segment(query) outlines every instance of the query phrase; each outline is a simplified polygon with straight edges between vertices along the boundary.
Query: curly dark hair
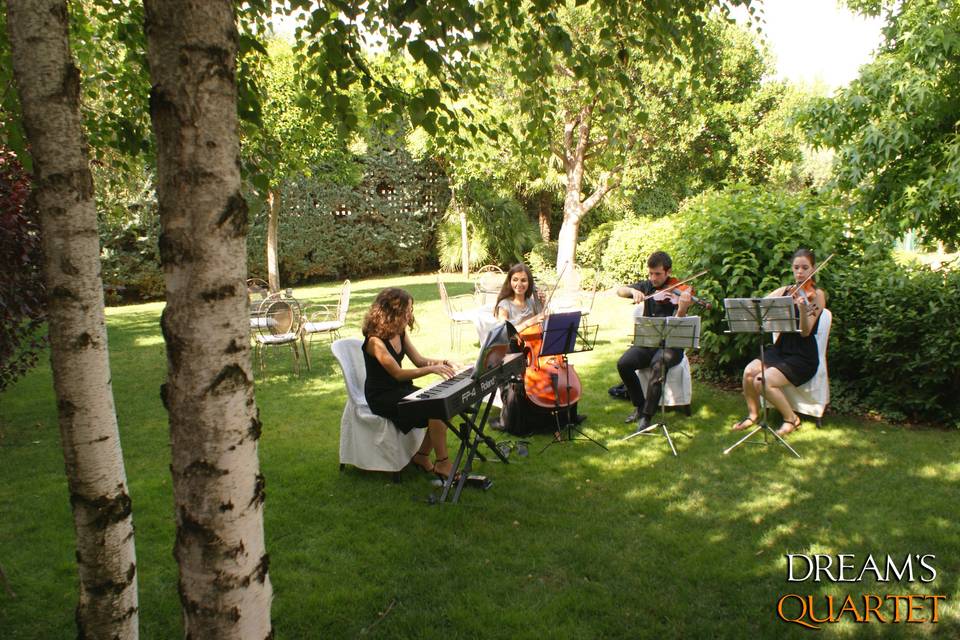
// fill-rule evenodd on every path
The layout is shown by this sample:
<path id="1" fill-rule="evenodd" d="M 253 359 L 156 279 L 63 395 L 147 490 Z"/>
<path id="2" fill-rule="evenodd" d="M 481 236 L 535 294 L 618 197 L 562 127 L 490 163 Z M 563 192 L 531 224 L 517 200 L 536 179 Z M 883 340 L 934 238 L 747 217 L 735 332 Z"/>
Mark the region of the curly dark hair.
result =
<path id="1" fill-rule="evenodd" d="M 375 299 L 366 315 L 362 324 L 362 332 L 365 337 L 374 336 L 385 341 L 396 335 L 400 334 L 407 328 L 412 330 L 415 326 L 415 320 L 411 309 L 408 319 L 407 313 L 413 302 L 413 297 L 403 289 L 395 288 L 388 288 L 381 291 Z"/>
<path id="2" fill-rule="evenodd" d="M 536 293 L 534 278 L 528 266 L 523 263 L 518 263 L 512 267 L 507 273 L 504 282 L 496 300 L 493 310 L 494 315 L 496 315 L 498 306 L 501 301 L 505 299 L 512 299 L 514 292 L 511 286 L 511 279 L 514 274 L 524 272 L 528 279 L 528 287 L 525 293 L 525 298 L 529 298 Z"/>

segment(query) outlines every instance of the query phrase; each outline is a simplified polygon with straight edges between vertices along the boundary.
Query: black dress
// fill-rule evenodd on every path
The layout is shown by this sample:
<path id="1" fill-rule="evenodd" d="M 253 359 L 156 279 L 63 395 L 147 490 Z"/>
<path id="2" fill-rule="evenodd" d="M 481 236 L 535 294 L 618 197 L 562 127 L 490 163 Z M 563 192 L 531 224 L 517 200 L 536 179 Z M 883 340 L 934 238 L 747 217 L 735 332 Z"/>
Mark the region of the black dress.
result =
<path id="1" fill-rule="evenodd" d="M 401 399 L 420 388 L 409 381 L 400 381 L 395 378 L 382 366 L 378 360 L 367 352 L 369 336 L 366 336 L 362 346 L 362 350 L 367 374 L 364 387 L 365 396 L 372 412 L 377 415 L 387 418 L 403 433 L 409 433 L 412 429 L 427 427 L 427 420 L 405 420 L 400 417 L 397 405 Z M 401 347 L 399 353 L 395 351 L 389 340 L 383 342 L 399 367 L 405 355 L 404 346 L 405 334 L 401 334 Z"/>
<path id="2" fill-rule="evenodd" d="M 799 333 L 781 333 L 775 343 L 764 351 L 764 359 L 766 366 L 779 369 L 793 386 L 800 386 L 812 378 L 817 372 L 819 365 L 819 352 L 816 338 L 820 317 L 819 315 L 808 336 L 804 337 Z M 798 308 L 795 313 L 800 314 Z"/>

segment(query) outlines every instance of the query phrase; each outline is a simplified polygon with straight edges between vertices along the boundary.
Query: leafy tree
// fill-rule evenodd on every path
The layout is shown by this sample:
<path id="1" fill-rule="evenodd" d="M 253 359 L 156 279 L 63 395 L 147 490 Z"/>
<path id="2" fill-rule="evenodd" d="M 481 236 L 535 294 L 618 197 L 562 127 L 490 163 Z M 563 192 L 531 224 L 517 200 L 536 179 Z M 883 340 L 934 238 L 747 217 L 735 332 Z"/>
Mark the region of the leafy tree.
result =
<path id="1" fill-rule="evenodd" d="M 803 115 L 802 123 L 815 144 L 836 149 L 835 183 L 855 199 L 861 216 L 868 222 L 881 224 L 891 231 L 916 230 L 926 239 L 956 243 L 960 238 L 960 43 L 960 3 L 947 0 L 914 0 L 906 3 L 887 0 L 855 0 L 847 3 L 854 9 L 885 16 L 884 39 L 873 60 L 861 68 L 859 77 L 832 97 L 819 100 Z"/>
<path id="2" fill-rule="evenodd" d="M 35 208 L 29 206 L 30 180 L 13 153 L 0 147 L 0 262 L 5 266 L 0 273 L 0 392 L 35 365 L 44 342 L 39 330 L 45 319 L 45 293 L 41 271 L 42 257 L 40 234 Z"/>

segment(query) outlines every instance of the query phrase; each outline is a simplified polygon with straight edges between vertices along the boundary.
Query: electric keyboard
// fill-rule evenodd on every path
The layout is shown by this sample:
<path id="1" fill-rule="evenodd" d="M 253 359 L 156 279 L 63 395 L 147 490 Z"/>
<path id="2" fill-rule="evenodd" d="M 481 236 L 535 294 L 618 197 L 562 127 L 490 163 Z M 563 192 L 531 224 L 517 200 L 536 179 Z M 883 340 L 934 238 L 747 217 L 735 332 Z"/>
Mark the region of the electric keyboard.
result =
<path id="1" fill-rule="evenodd" d="M 470 367 L 452 377 L 410 394 L 402 399 L 397 406 L 401 416 L 417 420 L 434 418 L 448 420 L 479 402 L 512 375 L 522 374 L 525 367 L 525 359 L 523 354 L 508 354 L 501 364 L 484 373 L 477 379 L 473 378 L 474 367 Z"/>

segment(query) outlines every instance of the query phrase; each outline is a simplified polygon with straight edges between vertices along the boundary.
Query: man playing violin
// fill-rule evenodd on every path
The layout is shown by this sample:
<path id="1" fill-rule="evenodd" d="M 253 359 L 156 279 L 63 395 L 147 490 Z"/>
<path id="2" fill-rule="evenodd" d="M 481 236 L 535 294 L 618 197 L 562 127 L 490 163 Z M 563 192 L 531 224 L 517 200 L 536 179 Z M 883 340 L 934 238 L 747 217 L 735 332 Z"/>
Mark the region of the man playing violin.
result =
<path id="1" fill-rule="evenodd" d="M 665 371 L 681 362 L 684 350 L 671 348 L 662 349 L 647 347 L 631 346 L 621 357 L 617 363 L 618 371 L 635 409 L 626 419 L 626 423 L 637 422 L 637 431 L 650 427 L 652 418 L 658 408 L 663 382 L 658 376 L 652 376 L 645 393 L 636 374 L 638 369 L 653 367 L 659 372 L 661 360 Z M 632 299 L 635 304 L 644 304 L 644 315 L 650 317 L 685 316 L 693 300 L 690 287 L 682 287 L 679 294 L 673 287 L 678 281 L 670 276 L 673 261 L 666 252 L 656 250 L 647 260 L 647 279 L 617 289 L 617 296 Z"/>

